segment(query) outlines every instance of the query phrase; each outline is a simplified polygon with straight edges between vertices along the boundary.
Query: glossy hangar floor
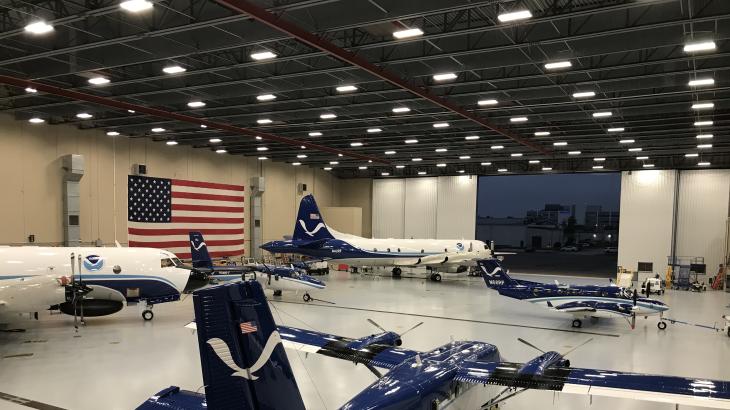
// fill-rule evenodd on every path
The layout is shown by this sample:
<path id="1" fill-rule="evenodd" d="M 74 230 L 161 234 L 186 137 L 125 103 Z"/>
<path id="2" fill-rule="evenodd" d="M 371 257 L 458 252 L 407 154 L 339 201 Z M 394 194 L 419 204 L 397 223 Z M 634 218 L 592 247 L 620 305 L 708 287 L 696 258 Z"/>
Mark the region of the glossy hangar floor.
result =
<path id="1" fill-rule="evenodd" d="M 592 342 L 572 354 L 570 358 L 574 366 L 722 379 L 730 379 L 730 339 L 726 335 L 690 326 L 670 325 L 666 331 L 658 331 L 655 318 L 637 320 L 637 329 L 632 331 L 624 320 L 603 320 L 597 323 L 586 322 L 580 331 L 572 330 L 569 318 L 524 303 L 504 298 L 486 288 L 480 278 L 465 278 L 438 283 L 417 279 L 395 279 L 334 272 L 325 278 L 329 287 L 314 297 L 336 304 L 320 302 L 304 304 L 299 296 L 287 294 L 271 303 L 276 319 L 284 324 L 357 337 L 375 332 L 365 318 L 372 318 L 386 328 L 401 332 L 422 320 L 425 324 L 405 336 L 404 345 L 410 348 L 427 350 L 455 339 L 483 340 L 497 345 L 504 356 L 510 360 L 527 361 L 537 353 L 516 341 L 519 336 L 545 349 L 564 350 L 593 337 Z M 193 318 L 191 298 L 181 302 L 155 306 L 155 321 L 144 323 L 137 308 L 133 307 L 111 317 L 90 319 L 86 327 L 75 333 L 68 316 L 45 316 L 39 321 L 25 321 L 26 333 L 0 333 L 0 409 L 53 408 L 86 410 L 107 409 L 131 409 L 162 388 L 175 384 L 189 390 L 200 390 L 202 383 L 196 338 L 184 325 Z M 308 409 L 335 409 L 376 379 L 366 368 L 334 359 L 313 355 L 307 357 L 290 352 L 289 356 Z M 563 394 L 530 391 L 513 398 L 504 407 L 510 409 L 674 409 L 674 405 L 602 398 L 575 397 Z M 670 291 L 663 298 L 672 308 L 668 317 L 707 325 L 718 322 L 730 300 L 726 292 L 695 293 Z M 598 283 L 601 279 L 558 278 L 561 282 Z M 13 403 L 24 399 L 39 402 L 28 406 Z M 535 280 L 553 281 L 556 277 L 529 276 Z M 477 408 L 482 403 L 464 403 L 466 408 Z"/>

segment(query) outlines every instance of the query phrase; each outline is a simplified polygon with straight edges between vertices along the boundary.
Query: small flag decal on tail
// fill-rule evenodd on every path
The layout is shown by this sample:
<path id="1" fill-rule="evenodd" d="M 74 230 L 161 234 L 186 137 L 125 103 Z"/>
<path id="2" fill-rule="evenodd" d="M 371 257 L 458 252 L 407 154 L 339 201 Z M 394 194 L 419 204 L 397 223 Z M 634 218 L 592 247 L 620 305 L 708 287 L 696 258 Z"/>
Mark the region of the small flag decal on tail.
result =
<path id="1" fill-rule="evenodd" d="M 258 329 L 254 321 L 250 321 L 248 322 L 240 323 L 240 327 L 242 334 L 246 334 L 256 332 Z"/>

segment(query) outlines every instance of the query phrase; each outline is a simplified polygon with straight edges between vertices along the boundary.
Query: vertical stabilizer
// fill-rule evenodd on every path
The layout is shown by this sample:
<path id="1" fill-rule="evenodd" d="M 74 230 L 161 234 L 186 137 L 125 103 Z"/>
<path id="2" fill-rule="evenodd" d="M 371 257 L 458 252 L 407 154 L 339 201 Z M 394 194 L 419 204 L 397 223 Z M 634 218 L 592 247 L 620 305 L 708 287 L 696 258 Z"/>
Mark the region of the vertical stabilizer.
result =
<path id="1" fill-rule="evenodd" d="M 516 283 L 508 274 L 508 270 L 501 264 L 499 260 L 491 258 L 493 259 L 488 259 L 480 260 L 477 262 L 482 273 L 482 276 L 487 286 L 490 288 L 498 289 L 504 286 L 512 285 Z"/>
<path id="2" fill-rule="evenodd" d="M 313 195 L 310 194 L 303 197 L 300 202 L 297 218 L 292 239 L 295 241 L 307 241 L 327 239 L 333 239 L 334 237 L 330 232 L 327 227 L 319 210 Z"/>
<path id="3" fill-rule="evenodd" d="M 192 265 L 195 268 L 213 268 L 212 260 L 209 254 L 208 249 L 201 232 L 190 232 L 189 234 Z"/>
<path id="4" fill-rule="evenodd" d="M 260 284 L 252 280 L 199 290 L 194 293 L 194 304 L 202 369 L 208 409 L 254 409 L 258 410 L 279 409 L 297 410 L 305 408 L 291 368 L 282 345 L 280 336 Z"/>

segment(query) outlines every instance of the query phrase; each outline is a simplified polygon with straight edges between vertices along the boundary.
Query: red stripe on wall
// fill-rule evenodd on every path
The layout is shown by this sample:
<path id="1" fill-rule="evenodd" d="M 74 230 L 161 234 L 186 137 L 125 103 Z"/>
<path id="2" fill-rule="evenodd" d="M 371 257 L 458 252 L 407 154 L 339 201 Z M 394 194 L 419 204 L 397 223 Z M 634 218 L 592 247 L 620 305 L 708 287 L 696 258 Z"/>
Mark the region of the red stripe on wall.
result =
<path id="1" fill-rule="evenodd" d="M 243 213 L 245 208 L 241 207 L 237 207 L 215 206 L 197 205 L 179 204 L 172 204 L 172 210 L 202 211 L 213 212 L 225 212 L 232 213 L 236 212 Z"/>
<path id="2" fill-rule="evenodd" d="M 192 229 L 187 228 L 165 229 L 137 228 L 129 228 L 128 233 L 132 235 L 153 236 L 178 235 L 187 235 Z M 243 234 L 245 229 L 195 229 L 193 230 L 199 232 L 205 235 L 214 235 L 218 234 L 222 235 Z"/>
<path id="3" fill-rule="evenodd" d="M 184 240 L 179 241 L 162 241 L 158 242 L 136 241 L 129 241 L 129 247 L 141 247 L 161 248 L 165 249 L 170 248 L 190 247 L 190 241 Z M 205 242 L 209 247 L 220 246 L 243 245 L 244 241 L 240 239 L 235 239 L 231 240 L 206 240 Z"/>
<path id="4" fill-rule="evenodd" d="M 244 218 L 224 218 L 202 217 L 175 216 L 171 218 L 171 223 L 210 223 L 233 224 L 244 224 Z"/>
<path id="5" fill-rule="evenodd" d="M 171 180 L 173 185 L 192 187 L 206 188 L 213 189 L 221 189 L 228 190 L 239 191 L 243 192 L 245 187 L 243 186 L 215 183 L 195 181 L 179 180 L 175 179 Z"/>
<path id="6" fill-rule="evenodd" d="M 244 202 L 244 196 L 219 195 L 196 193 L 184 192 L 172 191 L 172 198 L 182 198 L 193 199 L 225 201 L 230 202 Z"/>

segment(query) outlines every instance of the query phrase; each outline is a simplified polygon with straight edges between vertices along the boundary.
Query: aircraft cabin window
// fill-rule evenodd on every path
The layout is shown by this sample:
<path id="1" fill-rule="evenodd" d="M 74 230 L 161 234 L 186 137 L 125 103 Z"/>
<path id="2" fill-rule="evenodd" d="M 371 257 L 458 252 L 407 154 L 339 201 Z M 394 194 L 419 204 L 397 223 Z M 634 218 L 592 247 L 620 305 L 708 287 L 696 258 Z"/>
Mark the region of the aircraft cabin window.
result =
<path id="1" fill-rule="evenodd" d="M 401 252 L 401 249 L 399 248 L 398 247 L 397 252 Z"/>
<path id="2" fill-rule="evenodd" d="M 448 250 L 447 248 L 444 248 L 444 251 L 445 253 L 449 251 Z"/>
<path id="3" fill-rule="evenodd" d="M 165 258 L 161 259 L 161 267 L 164 268 L 170 267 L 174 267 L 176 266 L 174 262 L 170 259 L 168 258 Z"/>
<path id="4" fill-rule="evenodd" d="M 391 248 L 387 248 L 387 252 L 391 252 Z"/>
<path id="5" fill-rule="evenodd" d="M 377 248 L 373 248 L 373 251 L 376 252 L 377 252 Z"/>

